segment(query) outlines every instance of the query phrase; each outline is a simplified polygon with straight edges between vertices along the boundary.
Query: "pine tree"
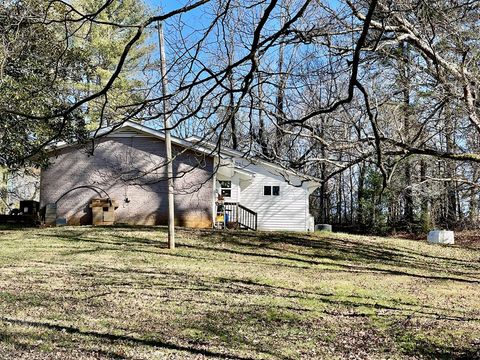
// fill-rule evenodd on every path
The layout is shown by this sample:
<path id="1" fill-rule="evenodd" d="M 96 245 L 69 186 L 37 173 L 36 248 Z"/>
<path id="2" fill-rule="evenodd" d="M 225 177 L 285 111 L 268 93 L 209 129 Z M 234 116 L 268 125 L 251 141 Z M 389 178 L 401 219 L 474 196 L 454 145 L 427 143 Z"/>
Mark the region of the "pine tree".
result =
<path id="1" fill-rule="evenodd" d="M 135 34 L 136 28 L 127 27 L 140 24 L 148 15 L 148 11 L 142 0 L 115 0 L 97 15 L 94 23 L 85 24 L 76 35 L 74 46 L 82 50 L 85 55 L 90 59 L 90 65 L 93 69 L 92 73 L 77 85 L 80 97 L 96 92 L 106 84 L 114 72 L 126 45 Z M 145 35 L 140 42 L 130 51 L 120 76 L 114 81 L 113 88 L 109 90 L 107 100 L 103 97 L 89 103 L 86 114 L 87 122 L 90 128 L 109 125 L 119 120 L 126 119 L 130 114 L 131 108 L 125 108 L 124 105 L 143 100 L 145 86 L 142 74 L 142 69 L 145 64 L 145 58 L 153 49 L 153 45 L 147 45 Z M 76 9 L 83 13 L 96 13 L 105 4 L 104 0 L 76 0 L 72 2 Z M 125 28 L 120 28 L 110 24 L 121 24 Z"/>

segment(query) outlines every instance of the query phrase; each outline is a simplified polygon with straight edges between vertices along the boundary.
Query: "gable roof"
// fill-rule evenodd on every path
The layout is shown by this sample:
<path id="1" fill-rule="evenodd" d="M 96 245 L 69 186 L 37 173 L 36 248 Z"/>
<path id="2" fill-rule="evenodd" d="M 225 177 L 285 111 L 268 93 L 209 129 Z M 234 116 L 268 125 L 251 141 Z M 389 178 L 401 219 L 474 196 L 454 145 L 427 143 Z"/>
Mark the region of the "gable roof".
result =
<path id="1" fill-rule="evenodd" d="M 274 163 L 261 159 L 246 156 L 246 154 L 238 150 L 223 146 L 220 150 L 221 153 L 228 156 L 236 158 L 242 158 L 247 160 L 253 163 L 271 168 L 282 174 L 288 174 L 294 176 L 303 178 L 314 183 L 321 183 L 320 179 L 303 173 L 297 172 L 291 169 L 286 168 Z M 195 144 L 200 144 L 208 148 L 215 148 L 218 146 L 216 144 L 203 140 L 199 137 L 193 136 L 185 139 Z"/>
<path id="2" fill-rule="evenodd" d="M 287 174 L 305 179 L 316 184 L 322 181 L 317 178 L 285 168 L 274 163 L 259 159 L 248 157 L 240 151 L 225 147 L 220 148 L 215 144 L 205 141 L 198 137 L 194 136 L 187 139 L 182 139 L 171 135 L 171 140 L 172 144 L 176 145 L 202 153 L 208 156 L 217 157 L 224 159 L 235 158 L 243 158 L 255 164 L 266 166 L 273 169 L 280 174 Z M 154 137 L 165 141 L 165 135 L 163 131 L 160 131 L 139 123 L 131 121 L 126 121 L 120 124 L 104 127 L 92 132 L 89 136 L 93 139 L 110 136 L 121 135 L 121 133 L 128 134 L 128 130 L 132 130 L 141 134 Z M 58 142 L 52 146 L 51 150 L 54 150 L 69 147 L 73 145 L 65 142 Z"/>

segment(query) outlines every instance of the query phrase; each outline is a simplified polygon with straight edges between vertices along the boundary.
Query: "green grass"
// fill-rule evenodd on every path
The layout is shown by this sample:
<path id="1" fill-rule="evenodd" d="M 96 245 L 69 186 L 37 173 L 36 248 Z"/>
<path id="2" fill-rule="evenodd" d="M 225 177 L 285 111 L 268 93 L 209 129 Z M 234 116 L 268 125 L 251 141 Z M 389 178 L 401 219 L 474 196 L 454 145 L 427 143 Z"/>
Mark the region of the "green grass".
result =
<path id="1" fill-rule="evenodd" d="M 110 228 L 73 227 L 50 229 L 0 229 L 0 359 L 271 359 L 415 359 L 465 359 L 480 358 L 480 249 L 429 245 L 419 241 L 334 234 L 314 234 L 231 232 L 180 230 L 177 235 L 177 250 L 165 249 L 166 235 L 163 228 Z"/>

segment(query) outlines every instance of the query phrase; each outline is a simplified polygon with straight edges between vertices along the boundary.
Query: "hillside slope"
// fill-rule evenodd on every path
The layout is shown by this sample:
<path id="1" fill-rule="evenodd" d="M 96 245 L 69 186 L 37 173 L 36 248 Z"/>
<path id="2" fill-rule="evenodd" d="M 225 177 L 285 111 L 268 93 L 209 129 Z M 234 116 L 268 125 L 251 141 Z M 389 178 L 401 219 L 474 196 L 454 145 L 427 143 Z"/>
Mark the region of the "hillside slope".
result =
<path id="1" fill-rule="evenodd" d="M 480 358 L 480 250 L 429 245 L 421 241 L 353 236 L 342 234 L 316 234 L 229 232 L 182 230 L 178 232 L 178 248 L 172 251 L 165 248 L 166 234 L 163 228 L 74 228 L 18 230 L 0 230 L 0 358 L 33 359 L 218 359 L 279 359 Z"/>

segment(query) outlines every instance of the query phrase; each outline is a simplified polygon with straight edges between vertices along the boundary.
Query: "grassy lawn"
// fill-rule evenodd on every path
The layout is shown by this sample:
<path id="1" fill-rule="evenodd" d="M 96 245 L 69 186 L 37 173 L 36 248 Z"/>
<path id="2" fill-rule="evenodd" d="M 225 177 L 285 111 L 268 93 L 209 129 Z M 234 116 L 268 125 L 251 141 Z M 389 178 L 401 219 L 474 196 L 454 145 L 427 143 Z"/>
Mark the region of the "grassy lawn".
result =
<path id="1" fill-rule="evenodd" d="M 191 231 L 178 231 L 178 248 L 172 251 L 165 248 L 166 236 L 164 228 L 76 228 L 18 230 L 0 229 L 0 359 L 197 359 L 210 358 L 233 359 L 391 359 L 420 358 L 469 359 L 480 358 L 480 249 L 429 245 L 419 241 L 334 234 L 311 234 Z"/>

